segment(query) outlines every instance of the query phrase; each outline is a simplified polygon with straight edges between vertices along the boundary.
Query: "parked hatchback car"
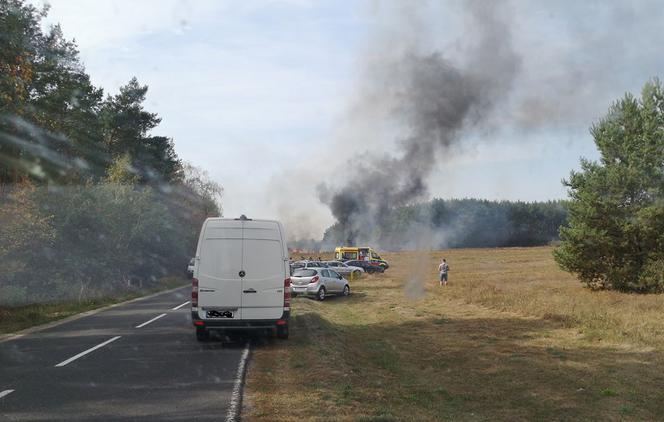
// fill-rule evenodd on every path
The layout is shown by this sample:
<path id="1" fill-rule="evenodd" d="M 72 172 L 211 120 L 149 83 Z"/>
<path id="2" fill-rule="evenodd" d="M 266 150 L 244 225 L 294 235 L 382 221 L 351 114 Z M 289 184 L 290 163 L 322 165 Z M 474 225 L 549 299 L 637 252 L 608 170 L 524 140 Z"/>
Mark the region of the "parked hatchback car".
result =
<path id="1" fill-rule="evenodd" d="M 375 261 L 352 260 L 344 262 L 346 265 L 355 266 L 363 268 L 366 273 L 373 273 L 378 272 L 383 273 L 386 269 Z"/>
<path id="2" fill-rule="evenodd" d="M 325 268 L 305 268 L 305 269 L 296 269 L 291 277 L 291 291 L 293 295 L 303 295 L 312 296 L 321 301 L 331 294 L 346 296 L 350 295 L 350 287 L 347 280 L 333 270 Z"/>

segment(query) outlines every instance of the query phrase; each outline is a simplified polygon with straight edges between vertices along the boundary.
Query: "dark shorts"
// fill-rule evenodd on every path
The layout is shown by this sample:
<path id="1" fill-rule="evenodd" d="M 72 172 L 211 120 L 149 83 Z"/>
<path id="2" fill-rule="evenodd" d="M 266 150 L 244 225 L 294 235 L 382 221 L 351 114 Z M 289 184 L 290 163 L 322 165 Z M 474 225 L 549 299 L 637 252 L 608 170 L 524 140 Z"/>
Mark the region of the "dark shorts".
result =
<path id="1" fill-rule="evenodd" d="M 446 273 L 440 273 L 440 281 L 447 281 L 448 279 L 448 274 Z"/>

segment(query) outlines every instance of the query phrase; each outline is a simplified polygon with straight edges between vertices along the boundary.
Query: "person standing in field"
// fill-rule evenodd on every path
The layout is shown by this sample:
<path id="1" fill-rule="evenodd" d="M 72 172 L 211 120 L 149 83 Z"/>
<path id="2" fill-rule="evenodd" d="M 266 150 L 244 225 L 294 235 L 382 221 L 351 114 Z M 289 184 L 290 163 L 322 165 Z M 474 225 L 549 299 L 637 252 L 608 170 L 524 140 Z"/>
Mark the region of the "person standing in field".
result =
<path id="1" fill-rule="evenodd" d="M 439 280 L 440 286 L 443 286 L 447 285 L 448 277 L 449 266 L 447 263 L 445 259 L 444 258 L 438 268 L 439 270 L 439 276 L 440 276 Z"/>

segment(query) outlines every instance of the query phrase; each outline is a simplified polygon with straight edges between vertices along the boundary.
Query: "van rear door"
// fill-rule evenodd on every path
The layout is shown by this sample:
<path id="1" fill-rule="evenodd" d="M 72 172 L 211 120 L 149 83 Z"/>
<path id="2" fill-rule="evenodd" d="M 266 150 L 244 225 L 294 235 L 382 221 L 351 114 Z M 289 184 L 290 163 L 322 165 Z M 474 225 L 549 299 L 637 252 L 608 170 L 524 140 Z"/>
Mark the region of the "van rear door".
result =
<path id="1" fill-rule="evenodd" d="M 242 268 L 243 231 L 242 222 L 229 220 L 211 220 L 206 225 L 201 241 L 198 274 L 199 287 L 198 294 L 199 318 L 207 320 L 207 311 L 224 312 L 229 310 L 232 314 L 232 319 L 242 319 L 241 309 L 242 293 L 241 286 L 242 282 L 239 274 Z"/>
<path id="2" fill-rule="evenodd" d="M 287 267 L 286 249 L 280 226 L 276 221 L 257 221 L 244 221 L 243 269 L 245 274 L 242 280 L 242 319 L 278 319 L 283 315 L 284 301 L 284 281 L 290 272 Z"/>

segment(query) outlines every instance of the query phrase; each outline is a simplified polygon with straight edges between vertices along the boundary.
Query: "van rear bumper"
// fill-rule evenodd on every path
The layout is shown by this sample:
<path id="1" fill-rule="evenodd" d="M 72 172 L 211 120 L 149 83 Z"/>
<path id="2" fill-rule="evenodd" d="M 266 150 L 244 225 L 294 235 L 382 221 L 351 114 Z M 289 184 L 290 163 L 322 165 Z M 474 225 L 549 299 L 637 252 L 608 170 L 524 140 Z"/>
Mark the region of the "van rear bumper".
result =
<path id="1" fill-rule="evenodd" d="M 211 320 L 199 318 L 197 312 L 192 312 L 192 323 L 198 328 L 203 328 L 217 330 L 250 330 L 254 329 L 258 330 L 267 329 L 274 329 L 279 326 L 287 324 L 290 317 L 290 311 L 284 311 L 282 315 L 279 319 L 255 320 L 246 320 L 218 319 Z M 203 325 L 199 324 L 203 321 Z"/>

